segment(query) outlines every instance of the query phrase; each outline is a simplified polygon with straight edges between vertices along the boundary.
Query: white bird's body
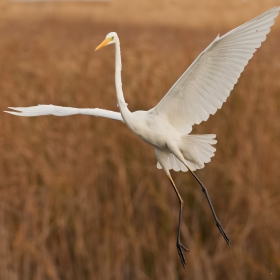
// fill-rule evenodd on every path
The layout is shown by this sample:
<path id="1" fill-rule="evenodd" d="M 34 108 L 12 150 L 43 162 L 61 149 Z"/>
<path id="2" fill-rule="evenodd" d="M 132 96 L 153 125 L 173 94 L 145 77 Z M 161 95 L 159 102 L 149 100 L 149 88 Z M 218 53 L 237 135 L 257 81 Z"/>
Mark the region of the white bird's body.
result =
<path id="1" fill-rule="evenodd" d="M 115 44 L 115 77 L 117 100 L 120 113 L 101 109 L 84 109 L 72 108 L 49 105 L 42 105 L 30 107 L 8 107 L 18 112 L 7 111 L 8 113 L 21 116 L 35 116 L 51 114 L 61 116 L 80 114 L 99 116 L 125 122 L 129 129 L 137 135 L 144 141 L 154 147 L 158 162 L 157 167 L 163 169 L 169 178 L 178 197 L 180 205 L 177 247 L 181 262 L 185 268 L 186 264 L 182 249 L 187 250 L 180 242 L 180 227 L 182 206 L 183 202 L 168 170 L 183 171 L 189 170 L 201 186 L 209 204 L 217 226 L 229 246 L 230 241 L 218 220 L 208 194 L 207 190 L 193 172 L 197 169 L 203 168 L 205 163 L 209 162 L 214 155 L 215 149 L 212 145 L 216 143 L 215 134 L 195 135 L 190 134 L 193 125 L 205 121 L 220 108 L 226 100 L 248 62 L 252 58 L 253 54 L 265 39 L 279 12 L 280 7 L 275 7 L 224 35 L 218 37 L 204 50 L 171 88 L 161 101 L 149 111 L 142 111 L 130 112 L 124 99 L 121 78 L 121 61 L 120 42 L 116 33 L 112 32 L 107 35 L 105 40 L 98 46 L 96 50 L 110 44 Z"/>
<path id="2" fill-rule="evenodd" d="M 144 141 L 154 147 L 157 159 L 159 160 L 158 168 L 162 168 L 162 166 L 166 166 L 168 170 L 173 169 L 176 171 L 187 171 L 187 168 L 176 156 L 174 157 L 172 146 L 178 147 L 178 148 L 182 153 L 188 165 L 193 171 L 204 167 L 204 162 L 209 162 L 214 153 L 215 149 L 209 144 L 214 144 L 218 141 L 214 140 L 215 135 L 185 135 L 181 133 L 176 129 L 167 121 L 158 115 L 154 115 L 153 112 L 137 111 L 130 114 L 129 121 L 126 123 L 129 128 Z M 206 150 L 203 154 L 203 150 L 199 149 L 199 145 L 202 145 Z M 169 133 L 163 133 L 163 131 L 167 132 Z M 209 157 L 205 156 L 206 153 Z M 166 164 L 162 161 L 166 161 Z M 204 158 L 202 158 L 204 154 Z"/>

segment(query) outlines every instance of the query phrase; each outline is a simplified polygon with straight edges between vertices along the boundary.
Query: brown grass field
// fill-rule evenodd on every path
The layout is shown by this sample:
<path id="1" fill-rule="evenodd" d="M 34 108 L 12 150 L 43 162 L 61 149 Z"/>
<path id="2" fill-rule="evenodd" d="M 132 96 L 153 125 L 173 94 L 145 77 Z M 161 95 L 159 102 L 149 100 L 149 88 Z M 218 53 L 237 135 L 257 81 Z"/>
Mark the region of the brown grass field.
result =
<path id="1" fill-rule="evenodd" d="M 175 247 L 178 210 L 177 198 L 164 172 L 157 169 L 153 149 L 131 133 L 123 123 L 88 116 L 21 118 L 1 113 L 0 152 L 0 280 L 17 280 L 154 279 L 180 279 L 203 280 L 232 279 L 244 280 L 280 279 L 280 188 L 280 144 L 280 30 L 275 28 L 247 66 L 226 104 L 206 122 L 194 128 L 194 133 L 216 133 L 218 141 L 216 155 L 206 167 L 196 173 L 207 186 L 218 217 L 233 242 L 229 249 L 216 227 L 210 210 L 199 186 L 188 173 L 172 173 L 185 203 L 183 213 L 182 240 L 192 253 L 186 254 L 187 270 L 183 270 Z M 131 110 L 148 109 L 155 105 L 198 54 L 219 34 L 228 30 L 209 26 L 199 28 L 149 24 L 130 24 L 99 21 L 89 17 L 72 17 L 56 15 L 17 17 L 10 13 L 2 16 L 0 27 L 0 91 L 2 112 L 9 106 L 29 106 L 39 104 L 51 104 L 74 107 L 95 107 L 117 110 L 114 83 L 114 54 L 112 45 L 96 53 L 94 49 L 109 31 L 117 31 L 121 39 L 123 62 L 123 84 L 125 96 Z"/>

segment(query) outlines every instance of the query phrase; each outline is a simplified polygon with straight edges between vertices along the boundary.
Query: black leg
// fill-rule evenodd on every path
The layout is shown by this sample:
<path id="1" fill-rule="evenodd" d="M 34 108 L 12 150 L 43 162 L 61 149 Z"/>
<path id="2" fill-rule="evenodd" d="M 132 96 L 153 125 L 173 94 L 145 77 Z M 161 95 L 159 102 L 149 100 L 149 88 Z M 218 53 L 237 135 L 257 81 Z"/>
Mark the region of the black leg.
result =
<path id="1" fill-rule="evenodd" d="M 182 213 L 183 201 L 175 185 L 174 181 L 173 181 L 171 176 L 169 174 L 169 178 L 175 192 L 178 198 L 180 206 L 179 215 L 178 229 L 177 238 L 177 242 L 176 244 L 179 256 L 183 266 L 186 271 L 186 262 L 182 249 L 188 252 L 189 252 L 189 249 L 188 249 L 181 244 L 180 238 L 180 234 L 181 218 Z"/>
<path id="2" fill-rule="evenodd" d="M 200 185 L 205 195 L 212 212 L 213 215 L 216 223 L 216 225 L 224 238 L 228 246 L 229 245 L 230 247 L 230 240 L 227 235 L 227 233 L 226 233 L 218 220 L 218 219 L 215 212 L 209 196 L 207 189 L 198 178 L 193 171 L 190 170 L 190 168 L 188 168 L 189 170 L 196 180 Z"/>

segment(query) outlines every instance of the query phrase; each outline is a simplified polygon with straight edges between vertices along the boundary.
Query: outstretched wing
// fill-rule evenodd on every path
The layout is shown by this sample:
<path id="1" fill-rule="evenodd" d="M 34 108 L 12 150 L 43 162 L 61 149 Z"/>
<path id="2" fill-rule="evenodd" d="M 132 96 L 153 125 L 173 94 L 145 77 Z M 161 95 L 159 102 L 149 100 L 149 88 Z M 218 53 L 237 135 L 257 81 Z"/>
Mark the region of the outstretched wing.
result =
<path id="1" fill-rule="evenodd" d="M 172 87 L 156 107 L 150 110 L 150 113 L 160 115 L 182 133 L 189 133 L 193 124 L 198 124 L 208 119 L 210 114 L 214 114 L 219 109 L 226 100 L 248 62 L 252 58 L 253 54 L 265 39 L 279 12 L 280 7 L 275 7 L 246 23 L 234 29 L 221 37 L 217 37 L 197 58 Z"/>
<path id="2" fill-rule="evenodd" d="M 103 117 L 115 120 L 122 121 L 123 121 L 123 119 L 120 113 L 112 111 L 96 108 L 91 109 L 89 108 L 82 109 L 80 108 L 65 107 L 52 105 L 37 105 L 39 106 L 25 107 L 10 107 L 8 108 L 16 111 L 4 111 L 4 112 L 15 115 L 20 116 L 29 117 L 47 115 L 63 116 L 76 115 L 74 114 L 90 115 L 98 117 Z"/>

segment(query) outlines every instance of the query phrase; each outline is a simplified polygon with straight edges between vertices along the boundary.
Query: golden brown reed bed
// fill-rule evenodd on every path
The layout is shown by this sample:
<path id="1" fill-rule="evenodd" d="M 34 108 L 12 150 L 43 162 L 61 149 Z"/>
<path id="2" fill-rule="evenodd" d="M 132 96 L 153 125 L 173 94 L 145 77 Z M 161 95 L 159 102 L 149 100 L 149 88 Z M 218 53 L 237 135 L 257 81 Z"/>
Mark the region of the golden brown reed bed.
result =
<path id="1" fill-rule="evenodd" d="M 219 28 L 223 26 L 228 28 L 232 28 L 254 17 L 275 6 L 279 5 L 279 0 L 256 0 L 252 1 L 246 0 L 228 0 L 224 1 L 218 0 L 152 0 L 110 0 L 102 2 L 102 0 L 77 0 L 73 1 L 57 0 L 48 0 L 44 1 L 38 0 L 15 0 L 10 1 L 0 0 L 0 24 L 7 19 L 14 20 L 22 18 L 26 21 L 30 20 L 39 19 L 47 15 L 77 19 L 86 18 L 90 18 L 100 22 L 109 22 L 117 24 L 139 24 L 142 26 L 158 25 L 187 27 L 198 28 L 209 26 Z M 279 21 L 274 24 L 279 28 L 280 25 Z"/>
<path id="2" fill-rule="evenodd" d="M 0 156 L 0 279 L 76 279 L 245 279 L 280 279 L 280 250 L 279 233 L 280 193 L 279 189 L 280 151 L 279 145 L 280 131 L 280 82 L 279 31 L 274 31 L 253 58 L 228 101 L 216 115 L 193 130 L 197 133 L 216 133 L 218 138 L 217 152 L 211 163 L 197 173 L 208 188 L 218 216 L 232 241 L 232 248 L 228 248 L 216 227 L 202 190 L 188 173 L 175 173 L 174 177 L 184 200 L 182 235 L 183 243 L 192 250 L 187 256 L 187 272 L 182 269 L 175 247 L 178 206 L 177 199 L 163 171 L 157 170 L 153 149 L 142 142 L 121 123 L 89 116 L 20 118 L 2 113 L 1 119 Z M 147 28 L 103 25 L 87 20 L 61 20 L 50 18 L 39 21 L 2 23 L 0 30 L 0 77 L 1 111 L 8 106 L 27 106 L 39 104 L 52 104 L 77 107 L 97 107 L 117 110 L 114 85 L 114 54 L 112 46 L 94 54 L 94 48 L 109 31 L 117 31 L 121 39 L 123 60 L 123 81 L 125 96 L 131 110 L 148 109 L 155 105 L 184 70 L 221 30 L 198 30 L 167 28 Z"/>

